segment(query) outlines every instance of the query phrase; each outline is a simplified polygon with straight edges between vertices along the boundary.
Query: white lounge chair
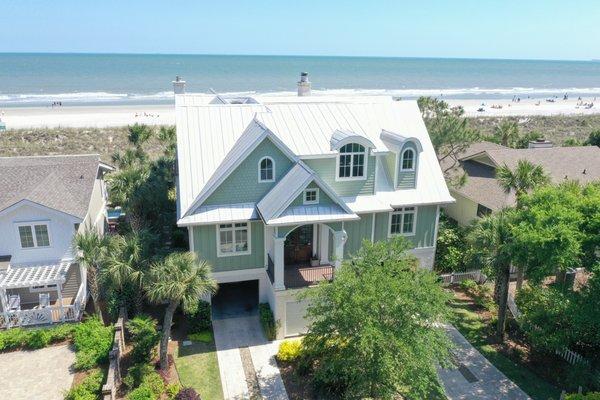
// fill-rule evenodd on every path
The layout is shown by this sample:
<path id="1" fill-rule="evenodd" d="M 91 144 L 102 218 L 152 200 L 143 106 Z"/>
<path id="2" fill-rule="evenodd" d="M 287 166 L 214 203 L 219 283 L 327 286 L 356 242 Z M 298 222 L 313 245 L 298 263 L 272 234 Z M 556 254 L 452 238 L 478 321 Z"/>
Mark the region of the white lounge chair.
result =
<path id="1" fill-rule="evenodd" d="M 21 310 L 20 301 L 20 295 L 11 295 L 9 296 L 8 307 L 9 311 L 19 311 Z"/>
<path id="2" fill-rule="evenodd" d="M 50 297 L 49 293 L 40 293 L 39 296 L 39 304 L 40 308 L 45 308 L 50 306 Z"/>

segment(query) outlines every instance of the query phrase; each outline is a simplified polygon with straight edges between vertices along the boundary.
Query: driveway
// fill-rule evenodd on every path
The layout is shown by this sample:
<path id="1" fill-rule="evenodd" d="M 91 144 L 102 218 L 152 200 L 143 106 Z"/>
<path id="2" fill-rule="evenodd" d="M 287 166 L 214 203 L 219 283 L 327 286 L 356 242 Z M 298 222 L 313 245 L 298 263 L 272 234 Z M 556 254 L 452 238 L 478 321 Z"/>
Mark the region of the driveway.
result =
<path id="1" fill-rule="evenodd" d="M 71 366 L 75 359 L 75 353 L 66 345 L 60 346 L 53 346 L 33 351 L 17 351 L 0 354 L 0 370 L 3 376 L 0 386 L 0 399 L 23 400 L 37 399 L 52 400 L 63 400 L 64 392 L 70 389 L 74 375 Z"/>
<path id="2" fill-rule="evenodd" d="M 225 400 L 239 400 L 260 397 L 270 400 L 288 400 L 287 394 L 275 358 L 278 347 L 278 342 L 268 342 L 265 338 L 257 315 L 242 315 L 232 317 L 213 320 L 213 326 L 221 379 Z"/>
<path id="3" fill-rule="evenodd" d="M 457 329 L 452 326 L 445 326 L 446 330 L 450 338 L 456 347 L 454 351 L 456 368 L 450 369 L 438 368 L 438 374 L 445 388 L 448 399 L 453 400 L 479 399 L 486 400 L 526 400 L 531 398 L 493 365 L 468 342 Z"/>

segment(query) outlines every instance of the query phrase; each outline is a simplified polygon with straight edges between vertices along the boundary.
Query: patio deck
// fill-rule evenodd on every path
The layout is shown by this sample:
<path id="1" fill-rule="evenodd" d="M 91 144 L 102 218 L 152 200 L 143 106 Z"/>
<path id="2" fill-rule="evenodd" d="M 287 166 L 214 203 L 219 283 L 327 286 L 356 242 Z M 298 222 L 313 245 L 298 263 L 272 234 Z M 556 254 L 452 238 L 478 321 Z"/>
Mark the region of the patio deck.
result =
<path id="1" fill-rule="evenodd" d="M 298 288 L 312 286 L 317 284 L 320 282 L 325 280 L 329 281 L 333 279 L 334 271 L 334 267 L 331 265 L 322 265 L 313 267 L 309 265 L 286 265 L 284 271 L 284 283 L 286 288 Z"/>

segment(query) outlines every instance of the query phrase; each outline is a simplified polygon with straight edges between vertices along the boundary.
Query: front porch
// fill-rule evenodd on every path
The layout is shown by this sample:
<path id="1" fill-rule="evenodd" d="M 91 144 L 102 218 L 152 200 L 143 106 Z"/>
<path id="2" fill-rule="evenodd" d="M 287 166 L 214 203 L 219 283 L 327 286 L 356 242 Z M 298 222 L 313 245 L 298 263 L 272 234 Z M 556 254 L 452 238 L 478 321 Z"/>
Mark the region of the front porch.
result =
<path id="1" fill-rule="evenodd" d="M 0 329 L 6 329 L 16 327 L 52 324 L 54 323 L 78 321 L 84 311 L 87 294 L 86 287 L 85 272 L 78 264 L 67 262 L 54 264 L 29 266 L 9 266 L 4 270 L 0 271 Z"/>
<path id="2" fill-rule="evenodd" d="M 341 265 L 346 234 L 341 227 L 341 223 L 332 224 L 316 223 L 297 226 L 287 226 L 267 229 L 272 235 L 267 254 L 267 274 L 275 290 L 294 289 L 313 286 L 322 281 L 332 281 L 336 269 Z M 334 230 L 332 226 L 338 229 Z"/>

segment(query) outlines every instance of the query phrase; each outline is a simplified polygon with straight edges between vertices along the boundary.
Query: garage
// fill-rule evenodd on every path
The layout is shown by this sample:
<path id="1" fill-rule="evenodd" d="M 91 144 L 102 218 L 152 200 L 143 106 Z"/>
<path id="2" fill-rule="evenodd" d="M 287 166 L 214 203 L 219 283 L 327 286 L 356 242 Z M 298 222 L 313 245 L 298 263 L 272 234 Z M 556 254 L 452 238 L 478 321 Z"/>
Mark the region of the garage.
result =
<path id="1" fill-rule="evenodd" d="M 307 329 L 308 323 L 305 317 L 308 305 L 308 301 L 306 300 L 300 301 L 286 302 L 286 313 L 285 336 L 295 336 L 300 335 L 306 333 Z"/>
<path id="2" fill-rule="evenodd" d="M 243 316 L 256 314 L 258 309 L 259 293 L 259 280 L 240 281 L 242 282 L 219 283 L 217 294 L 212 297 L 212 307 L 213 319 L 219 319 Z"/>

